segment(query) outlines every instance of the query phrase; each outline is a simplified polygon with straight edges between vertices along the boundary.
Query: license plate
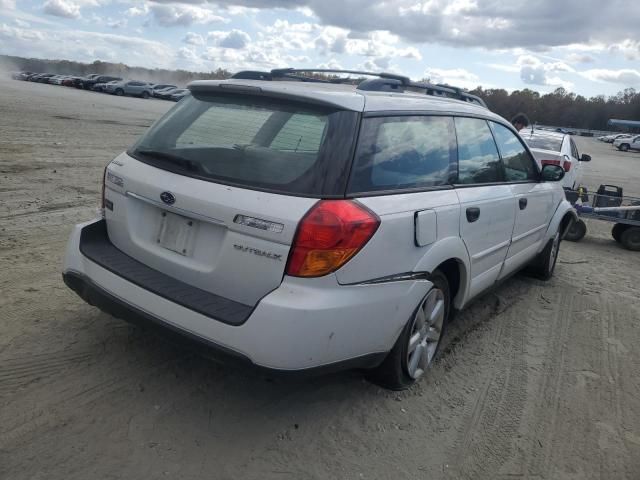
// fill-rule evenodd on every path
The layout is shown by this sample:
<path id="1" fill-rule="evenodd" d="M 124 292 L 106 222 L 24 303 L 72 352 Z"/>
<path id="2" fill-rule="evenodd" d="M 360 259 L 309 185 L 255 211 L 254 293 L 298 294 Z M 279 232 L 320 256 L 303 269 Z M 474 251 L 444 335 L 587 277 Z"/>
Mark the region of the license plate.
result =
<path id="1" fill-rule="evenodd" d="M 197 222 L 191 219 L 182 216 L 167 212 L 162 212 L 162 219 L 157 239 L 157 243 L 164 248 L 186 256 L 191 255 L 192 237 L 197 226 Z"/>

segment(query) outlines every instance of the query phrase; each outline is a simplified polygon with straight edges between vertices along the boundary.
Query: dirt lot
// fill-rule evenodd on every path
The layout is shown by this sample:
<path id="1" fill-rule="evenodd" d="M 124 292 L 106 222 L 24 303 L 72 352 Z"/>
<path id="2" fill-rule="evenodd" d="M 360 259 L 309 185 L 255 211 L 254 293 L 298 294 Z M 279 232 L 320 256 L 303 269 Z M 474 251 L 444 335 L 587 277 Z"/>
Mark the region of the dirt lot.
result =
<path id="1" fill-rule="evenodd" d="M 114 97 L 60 87 L 4 80 L 0 82 L 0 433 L 0 479 L 8 479 L 342 479 L 508 479 L 640 479 L 640 254 L 623 250 L 610 237 L 608 225 L 591 221 L 588 235 L 580 244 L 563 243 L 555 278 L 547 284 L 518 275 L 459 315 L 449 332 L 445 349 L 426 379 L 409 391 L 394 394 L 367 383 L 356 371 L 297 383 L 274 379 L 220 365 L 140 331 L 85 304 L 62 284 L 60 275 L 62 255 L 71 224 L 92 218 L 98 201 L 102 166 L 127 146 L 171 103 Z M 614 153 L 610 146 L 578 138 L 580 149 L 594 156 L 588 177 L 590 185 L 620 182 L 640 195 L 640 154 Z"/>

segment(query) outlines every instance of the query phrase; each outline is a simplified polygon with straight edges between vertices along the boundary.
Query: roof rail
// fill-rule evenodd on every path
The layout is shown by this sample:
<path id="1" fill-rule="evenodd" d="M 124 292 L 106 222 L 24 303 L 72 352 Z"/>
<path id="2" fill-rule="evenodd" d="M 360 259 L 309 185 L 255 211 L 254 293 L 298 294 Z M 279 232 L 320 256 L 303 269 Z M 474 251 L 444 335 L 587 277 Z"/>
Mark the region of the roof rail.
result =
<path id="1" fill-rule="evenodd" d="M 482 106 L 488 108 L 486 104 L 480 97 L 468 93 L 460 88 L 443 84 L 432 84 L 425 82 L 414 82 L 408 77 L 391 73 L 338 69 L 304 69 L 282 68 L 269 71 L 242 71 L 235 74 L 230 78 L 237 79 L 266 80 L 275 80 L 279 79 L 321 83 L 340 83 L 351 82 L 355 79 L 347 78 L 320 78 L 298 74 L 313 73 L 339 73 L 352 75 L 378 77 L 374 79 L 366 79 L 358 82 L 357 89 L 367 91 L 386 91 L 390 92 L 423 91 L 428 95 L 439 96 L 453 98 Z"/>

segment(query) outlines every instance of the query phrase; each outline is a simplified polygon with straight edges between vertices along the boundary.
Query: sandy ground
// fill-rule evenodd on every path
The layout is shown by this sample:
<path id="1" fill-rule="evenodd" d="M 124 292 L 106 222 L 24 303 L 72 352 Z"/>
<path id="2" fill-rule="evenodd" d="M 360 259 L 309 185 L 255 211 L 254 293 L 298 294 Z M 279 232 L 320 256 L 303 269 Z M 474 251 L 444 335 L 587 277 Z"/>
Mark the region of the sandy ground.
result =
<path id="1" fill-rule="evenodd" d="M 359 373 L 351 372 L 299 382 L 282 381 L 220 365 L 140 331 L 85 304 L 62 284 L 60 273 L 63 250 L 71 224 L 92 218 L 98 201 L 102 168 L 172 104 L 159 101 L 112 97 L 61 87 L 1 80 L 0 89 L 0 479 L 383 479 L 640 479 L 640 254 L 626 251 L 611 239 L 607 223 L 590 222 L 588 236 L 579 244 L 563 243 L 555 278 L 547 284 L 518 275 L 459 315 L 450 329 L 439 360 L 420 384 L 402 393 L 388 392 L 364 381 Z M 595 156 L 588 176 L 591 184 L 623 182 L 629 190 L 640 182 L 640 154 L 622 154 L 590 139 L 578 139 L 580 149 Z"/>

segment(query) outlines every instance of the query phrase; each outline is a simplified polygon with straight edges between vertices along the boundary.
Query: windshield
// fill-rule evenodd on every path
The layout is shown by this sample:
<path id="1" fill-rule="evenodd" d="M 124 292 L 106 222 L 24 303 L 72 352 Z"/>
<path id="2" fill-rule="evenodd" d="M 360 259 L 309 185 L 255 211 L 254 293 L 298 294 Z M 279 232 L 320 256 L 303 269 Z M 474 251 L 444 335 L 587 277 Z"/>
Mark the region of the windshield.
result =
<path id="1" fill-rule="evenodd" d="M 563 138 L 559 137 L 537 136 L 533 136 L 524 139 L 530 148 L 534 148 L 560 152 L 562 146 Z"/>
<path id="2" fill-rule="evenodd" d="M 232 95 L 208 95 L 188 96 L 151 128 L 129 152 L 135 158 L 155 166 L 193 177 L 251 188 L 310 196 L 335 196 L 344 194 L 349 155 L 352 147 L 357 114 L 304 104 L 260 97 Z"/>

